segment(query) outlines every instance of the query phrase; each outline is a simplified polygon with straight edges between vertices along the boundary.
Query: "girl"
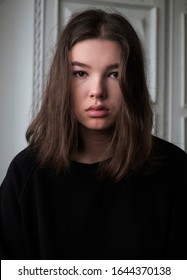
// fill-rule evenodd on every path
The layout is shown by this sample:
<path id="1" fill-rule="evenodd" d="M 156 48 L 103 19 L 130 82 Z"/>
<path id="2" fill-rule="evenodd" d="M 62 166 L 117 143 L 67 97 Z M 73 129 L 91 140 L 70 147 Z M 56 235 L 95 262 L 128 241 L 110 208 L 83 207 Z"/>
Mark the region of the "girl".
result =
<path id="1" fill-rule="evenodd" d="M 40 111 L 27 130 L 26 135 L 28 146 L 13 159 L 0 189 L 0 197 L 1 209 L 0 213 L 2 257 L 11 259 L 187 259 L 187 202 L 187 154 L 174 145 L 152 136 L 152 123 L 153 117 L 150 98 L 146 82 L 143 53 L 138 36 L 128 21 L 120 14 L 94 9 L 75 14 L 70 20 L 60 36 L 50 71 Z"/>

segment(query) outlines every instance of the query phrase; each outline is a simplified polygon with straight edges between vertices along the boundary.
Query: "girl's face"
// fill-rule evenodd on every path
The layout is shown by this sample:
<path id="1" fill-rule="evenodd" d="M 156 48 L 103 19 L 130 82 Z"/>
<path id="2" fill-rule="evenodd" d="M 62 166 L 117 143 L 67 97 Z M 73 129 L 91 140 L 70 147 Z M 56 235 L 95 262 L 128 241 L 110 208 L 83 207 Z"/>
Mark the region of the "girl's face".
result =
<path id="1" fill-rule="evenodd" d="M 118 117 L 122 100 L 122 93 L 120 89 L 118 76 L 119 74 L 119 67 L 121 59 L 121 50 L 118 44 L 110 40 L 92 39 L 88 39 L 80 42 L 74 45 L 69 54 L 70 62 L 72 66 L 72 87 L 71 91 L 73 103 L 73 112 L 80 126 L 84 127 L 84 129 L 102 131 L 110 129 L 115 123 Z"/>

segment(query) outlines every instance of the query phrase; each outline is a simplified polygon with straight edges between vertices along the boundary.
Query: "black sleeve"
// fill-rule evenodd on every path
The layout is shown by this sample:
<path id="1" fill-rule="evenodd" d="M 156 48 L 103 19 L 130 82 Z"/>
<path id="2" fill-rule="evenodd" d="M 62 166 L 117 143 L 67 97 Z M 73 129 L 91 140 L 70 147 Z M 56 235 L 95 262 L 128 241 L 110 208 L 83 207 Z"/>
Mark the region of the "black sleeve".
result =
<path id="1" fill-rule="evenodd" d="M 168 240 L 168 252 L 167 259 L 187 260 L 187 171 L 186 169 L 186 174 L 181 174 L 181 176 L 178 181 L 177 186 L 179 190 L 178 192 L 174 192 L 173 199 L 172 211 L 170 224 L 170 228 Z"/>
<path id="2" fill-rule="evenodd" d="M 27 259 L 27 252 L 24 240 L 24 230 L 22 222 L 21 203 L 21 196 L 24 189 L 26 183 L 26 179 L 29 173 L 29 166 L 27 163 L 26 157 L 27 152 L 25 150 L 15 157 L 11 163 L 8 169 L 7 174 L 0 188 L 0 236 L 1 240 L 0 241 L 1 259 Z"/>
<path id="3" fill-rule="evenodd" d="M 172 178 L 172 182 L 171 186 L 172 190 L 172 208 L 170 220 L 170 229 L 168 239 L 168 254 L 167 258 L 170 259 L 187 260 L 187 155 L 183 151 L 178 154 L 170 153 L 174 156 L 171 160 L 172 164 L 172 168 L 170 168 L 170 172 L 169 176 Z"/>

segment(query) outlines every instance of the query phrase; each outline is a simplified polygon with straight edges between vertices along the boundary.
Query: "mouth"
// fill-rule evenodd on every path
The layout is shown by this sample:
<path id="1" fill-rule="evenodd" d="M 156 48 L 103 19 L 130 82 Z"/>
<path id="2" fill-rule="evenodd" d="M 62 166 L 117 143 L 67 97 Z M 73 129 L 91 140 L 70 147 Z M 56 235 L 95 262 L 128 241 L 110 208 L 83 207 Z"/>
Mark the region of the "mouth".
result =
<path id="1" fill-rule="evenodd" d="M 101 105 L 93 105 L 89 107 L 86 109 L 86 113 L 87 112 L 89 117 L 96 118 L 102 118 L 107 116 L 109 112 L 109 108 L 107 106 Z"/>
<path id="2" fill-rule="evenodd" d="M 103 111 L 101 110 L 105 111 L 109 111 L 109 108 L 103 105 L 93 105 L 89 107 L 85 110 L 87 111 L 91 111 L 92 110 L 97 111 L 101 111 L 99 110 Z"/>

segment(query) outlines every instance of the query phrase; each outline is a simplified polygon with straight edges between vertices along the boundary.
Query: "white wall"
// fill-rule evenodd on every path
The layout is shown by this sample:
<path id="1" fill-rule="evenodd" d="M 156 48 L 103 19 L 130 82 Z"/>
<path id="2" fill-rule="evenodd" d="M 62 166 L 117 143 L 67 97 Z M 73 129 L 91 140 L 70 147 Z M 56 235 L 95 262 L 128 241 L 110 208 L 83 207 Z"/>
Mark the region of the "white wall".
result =
<path id="1" fill-rule="evenodd" d="M 33 70 L 33 42 L 34 0 L 1 0 L 0 3 L 0 183 L 2 182 L 9 164 L 13 157 L 26 146 L 25 135 L 25 131 L 31 117 L 32 92 Z"/>

